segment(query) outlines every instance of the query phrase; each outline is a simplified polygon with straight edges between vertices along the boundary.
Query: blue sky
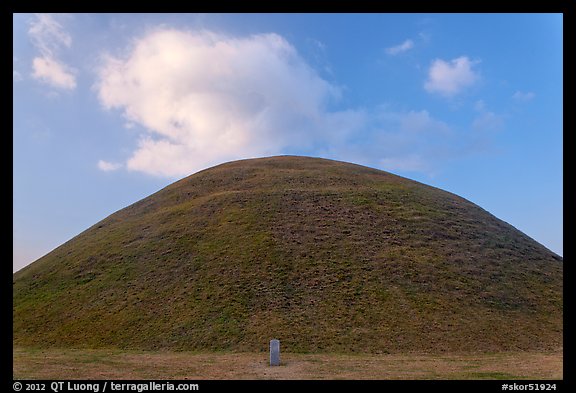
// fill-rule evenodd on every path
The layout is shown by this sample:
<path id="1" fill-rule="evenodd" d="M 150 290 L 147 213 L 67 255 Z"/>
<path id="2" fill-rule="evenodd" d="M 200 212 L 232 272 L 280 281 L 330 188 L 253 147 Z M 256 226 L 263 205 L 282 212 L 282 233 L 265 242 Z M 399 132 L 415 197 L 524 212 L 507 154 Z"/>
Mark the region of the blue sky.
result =
<path id="1" fill-rule="evenodd" d="M 519 229 L 557 253 L 563 254 L 563 233 L 562 14 L 52 14 L 14 14 L 13 23 L 13 271 L 22 268 L 110 214 L 193 172 L 230 160 L 281 154 L 310 155 L 352 162 L 386 170 L 463 196 Z"/>

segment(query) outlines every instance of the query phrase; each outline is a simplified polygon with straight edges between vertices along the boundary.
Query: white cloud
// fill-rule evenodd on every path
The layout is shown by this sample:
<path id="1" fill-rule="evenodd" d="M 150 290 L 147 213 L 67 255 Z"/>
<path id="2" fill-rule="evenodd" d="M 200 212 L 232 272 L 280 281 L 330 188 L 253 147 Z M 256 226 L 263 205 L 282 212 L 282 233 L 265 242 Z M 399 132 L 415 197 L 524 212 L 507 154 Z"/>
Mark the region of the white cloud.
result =
<path id="1" fill-rule="evenodd" d="M 31 22 L 28 34 L 33 44 L 40 54 L 33 59 L 33 70 L 32 77 L 57 88 L 72 90 L 76 87 L 75 71 L 58 59 L 58 53 L 62 47 L 70 48 L 72 41 L 70 34 L 65 30 L 57 18 L 64 15 L 42 14 L 35 14 Z"/>
<path id="2" fill-rule="evenodd" d="M 472 123 L 472 128 L 476 130 L 485 131 L 496 131 L 502 129 L 504 125 L 504 119 L 502 116 L 495 113 L 489 110 L 484 100 L 479 100 L 475 102 L 473 108 L 478 114 L 474 119 Z"/>
<path id="3" fill-rule="evenodd" d="M 486 110 L 486 105 L 484 101 L 485 100 L 480 99 L 475 102 L 473 107 L 475 111 L 480 112 Z"/>
<path id="4" fill-rule="evenodd" d="M 384 158 L 379 161 L 378 166 L 388 171 L 420 172 L 426 172 L 431 173 L 430 163 L 428 159 L 425 158 L 418 154 L 414 153 L 415 154 L 409 154 L 405 156 L 400 157 L 394 156 Z"/>
<path id="5" fill-rule="evenodd" d="M 99 160 L 97 164 L 98 168 L 103 171 L 107 172 L 110 171 L 114 171 L 120 169 L 122 166 L 122 164 L 109 162 L 104 160 Z"/>
<path id="6" fill-rule="evenodd" d="M 473 120 L 472 127 L 477 130 L 494 131 L 499 130 L 504 126 L 504 121 L 502 117 L 490 111 L 483 112 Z"/>
<path id="7" fill-rule="evenodd" d="M 470 61 L 467 56 L 462 56 L 448 62 L 441 59 L 437 59 L 433 61 L 428 72 L 428 78 L 424 85 L 425 90 L 431 93 L 437 93 L 444 96 L 449 97 L 453 96 L 461 92 L 465 89 L 475 84 L 479 79 L 479 75 L 473 69 L 475 62 Z"/>
<path id="8" fill-rule="evenodd" d="M 32 76 L 37 79 L 54 87 L 64 89 L 73 90 L 76 86 L 76 82 L 75 77 L 71 70 L 65 65 L 50 57 L 37 57 L 33 59 L 33 71 Z"/>
<path id="9" fill-rule="evenodd" d="M 427 110 L 415 111 L 396 111 L 384 110 L 379 116 L 380 122 L 378 126 L 381 131 L 377 139 L 380 143 L 381 154 L 379 164 L 385 170 L 415 171 L 424 172 L 429 174 L 434 172 L 436 165 L 453 154 L 452 150 L 455 136 L 450 126 L 444 122 L 433 118 Z"/>
<path id="10" fill-rule="evenodd" d="M 288 42 L 276 34 L 263 34 L 242 38 L 236 38 L 205 31 L 195 32 L 161 28 L 137 40 L 125 55 L 120 57 L 106 56 L 99 72 L 99 80 L 96 86 L 102 105 L 108 109 L 119 108 L 128 122 L 143 126 L 148 134 L 141 135 L 136 149 L 125 163 L 128 169 L 161 176 L 175 177 L 186 175 L 222 161 L 246 157 L 277 154 L 284 148 L 292 146 L 312 146 L 315 139 L 325 136 L 325 132 L 343 133 L 358 116 L 353 111 L 330 113 L 326 108 L 329 102 L 339 97 L 339 89 L 322 79 L 303 60 Z"/>
<path id="11" fill-rule="evenodd" d="M 63 15 L 51 14 L 43 14 L 34 14 L 34 18 L 32 19 L 28 33 L 35 47 L 40 51 L 42 55 L 52 55 L 59 50 L 60 46 L 70 47 L 72 43 L 72 39 L 70 35 L 63 27 L 57 18 L 65 16 Z"/>
<path id="12" fill-rule="evenodd" d="M 13 82 L 18 82 L 22 80 L 23 80 L 22 74 L 17 70 L 16 69 L 16 64 L 18 61 L 18 60 L 16 56 L 13 56 Z"/>
<path id="13" fill-rule="evenodd" d="M 514 100 L 522 102 L 526 102 L 531 100 L 535 98 L 536 94 L 532 92 L 528 92 L 516 91 L 512 96 Z"/>
<path id="14" fill-rule="evenodd" d="M 396 110 L 387 105 L 383 105 L 370 111 L 366 110 L 363 114 L 364 119 L 357 131 L 338 143 L 332 143 L 324 149 L 320 151 L 320 155 L 380 168 L 385 170 L 394 171 L 419 172 L 429 175 L 435 174 L 443 164 L 459 155 L 462 149 L 467 143 L 450 125 L 434 117 L 426 110 Z"/>
<path id="15" fill-rule="evenodd" d="M 341 90 L 320 77 L 285 39 L 275 34 L 262 34 L 239 38 L 206 31 L 186 31 L 165 28 L 155 30 L 133 41 L 132 46 L 119 56 L 104 55 L 95 88 L 104 109 L 121 111 L 125 123 L 135 127 L 130 132 L 140 132 L 136 145 L 122 164 L 113 164 L 102 160 L 99 166 L 102 170 L 126 169 L 164 177 L 180 177 L 222 162 L 243 158 L 265 156 L 297 151 L 301 154 L 318 155 L 378 166 L 387 169 L 434 173 L 442 163 L 459 155 L 470 142 L 446 123 L 434 117 L 426 110 L 393 110 L 387 107 L 353 109 L 330 111 L 330 103 L 340 98 Z"/>
<path id="16" fill-rule="evenodd" d="M 418 35 L 419 39 L 424 43 L 429 43 L 431 40 L 431 35 L 429 32 L 421 31 L 423 32 L 419 32 Z"/>
<path id="17" fill-rule="evenodd" d="M 414 43 L 411 39 L 407 39 L 402 43 L 396 46 L 390 47 L 385 49 L 386 53 L 390 55 L 396 55 L 407 51 L 413 48 L 414 47 Z"/>

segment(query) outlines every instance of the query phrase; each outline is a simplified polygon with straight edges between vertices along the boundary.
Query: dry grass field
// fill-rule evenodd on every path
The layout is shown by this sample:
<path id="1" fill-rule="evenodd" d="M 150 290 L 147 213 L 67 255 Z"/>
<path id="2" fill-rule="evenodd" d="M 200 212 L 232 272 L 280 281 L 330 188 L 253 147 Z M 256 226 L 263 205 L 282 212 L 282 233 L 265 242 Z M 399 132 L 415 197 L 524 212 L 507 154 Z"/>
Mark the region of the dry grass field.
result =
<path id="1" fill-rule="evenodd" d="M 203 353 L 181 352 L 154 352 L 110 350 L 50 349 L 17 348 L 13 352 L 13 379 L 175 379 L 179 380 L 226 379 L 246 379 L 250 380 L 269 379 L 289 380 L 294 379 L 316 379 L 333 380 L 342 379 L 415 380 L 419 379 L 436 380 L 505 379 L 509 380 L 530 379 L 563 379 L 563 352 L 510 352 L 490 354 L 444 354 L 440 355 L 420 354 L 384 354 L 380 355 L 366 354 L 282 354 L 280 367 L 269 367 L 267 363 L 267 353 Z"/>

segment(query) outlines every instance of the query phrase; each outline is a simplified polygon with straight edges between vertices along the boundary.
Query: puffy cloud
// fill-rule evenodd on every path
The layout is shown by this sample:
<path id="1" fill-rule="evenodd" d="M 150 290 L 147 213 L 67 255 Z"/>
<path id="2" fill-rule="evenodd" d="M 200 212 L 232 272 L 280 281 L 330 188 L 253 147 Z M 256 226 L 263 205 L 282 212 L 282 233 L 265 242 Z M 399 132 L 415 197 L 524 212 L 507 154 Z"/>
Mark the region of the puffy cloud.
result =
<path id="1" fill-rule="evenodd" d="M 129 122 L 143 126 L 148 132 L 140 137 L 136 149 L 126 163 L 128 169 L 168 177 L 182 176 L 226 160 L 279 153 L 284 148 L 293 146 L 310 147 L 328 125 L 333 125 L 332 132 L 341 134 L 358 117 L 353 111 L 329 113 L 326 108 L 329 102 L 339 97 L 339 89 L 322 79 L 304 61 L 286 40 L 275 34 L 261 34 L 239 39 L 207 31 L 185 31 L 170 29 L 158 29 L 137 40 L 124 56 L 105 56 L 96 87 L 102 105 L 108 109 L 119 108 Z"/>
<path id="2" fill-rule="evenodd" d="M 73 90 L 76 86 L 76 82 L 75 77 L 71 70 L 65 65 L 59 62 L 55 58 L 47 57 L 37 57 L 33 59 L 33 71 L 32 76 L 36 79 L 40 80 L 54 87 L 64 89 Z"/>
<path id="3" fill-rule="evenodd" d="M 107 172 L 112 171 L 114 171 L 121 168 L 123 166 L 122 165 L 118 163 L 114 163 L 103 160 L 99 160 L 97 164 L 98 168 L 103 171 Z"/>
<path id="4" fill-rule="evenodd" d="M 502 129 L 504 125 L 504 121 L 502 117 L 490 111 L 483 112 L 473 120 L 472 127 L 478 130 L 498 130 Z"/>
<path id="5" fill-rule="evenodd" d="M 13 82 L 18 82 L 22 80 L 23 80 L 22 74 L 17 70 L 15 68 L 17 67 L 15 67 L 18 60 L 15 55 L 14 57 L 13 55 Z"/>
<path id="6" fill-rule="evenodd" d="M 35 14 L 30 24 L 28 34 L 34 45 L 43 55 L 53 55 L 62 45 L 68 48 L 71 46 L 72 40 L 70 35 L 57 20 L 58 15 L 50 14 Z"/>
<path id="7" fill-rule="evenodd" d="M 205 31 L 187 31 L 163 28 L 154 30 L 135 40 L 127 50 L 119 55 L 104 55 L 95 89 L 104 108 L 122 112 L 126 124 L 140 131 L 135 147 L 122 164 L 112 164 L 102 160 L 98 166 L 103 170 L 125 169 L 165 177 L 180 177 L 225 161 L 293 152 L 331 157 L 389 169 L 433 173 L 441 163 L 458 155 L 467 144 L 449 125 L 435 118 L 426 110 L 392 110 L 388 107 L 352 109 L 331 111 L 330 104 L 340 98 L 340 89 L 320 77 L 301 57 L 290 43 L 277 34 L 259 34 L 241 38 Z M 448 67 L 461 68 L 462 61 L 458 60 Z"/>
<path id="8" fill-rule="evenodd" d="M 489 110 L 483 100 L 479 100 L 475 102 L 473 108 L 478 114 L 474 119 L 472 123 L 472 128 L 476 130 L 483 131 L 496 131 L 502 129 L 504 125 L 504 119 L 502 116 L 495 113 Z"/>
<path id="9" fill-rule="evenodd" d="M 57 54 L 61 47 L 70 48 L 73 39 L 58 21 L 55 15 L 49 14 L 35 14 L 28 31 L 28 34 L 34 46 L 41 54 L 33 59 L 33 70 L 32 77 L 57 88 L 72 90 L 76 87 L 75 71 L 66 65 L 58 59 Z"/>
<path id="10" fill-rule="evenodd" d="M 379 116 L 380 121 L 379 126 L 381 132 L 377 139 L 380 144 L 381 154 L 379 164 L 385 170 L 416 171 L 430 174 L 434 172 L 437 165 L 454 155 L 453 147 L 456 143 L 453 131 L 449 125 L 444 122 L 434 118 L 426 110 L 416 111 L 396 111 L 384 110 Z"/>
<path id="11" fill-rule="evenodd" d="M 469 143 L 448 124 L 434 117 L 426 110 L 396 110 L 386 104 L 372 110 L 364 112 L 364 121 L 361 132 L 348 135 L 347 139 L 337 143 L 332 143 L 324 149 L 320 151 L 320 155 L 380 168 L 391 171 L 419 172 L 431 175 L 437 172 L 439 167 L 446 162 L 458 156 L 463 148 Z"/>
<path id="12" fill-rule="evenodd" d="M 531 100 L 535 98 L 536 94 L 532 92 L 527 92 L 517 91 L 513 94 L 512 98 L 517 101 L 524 102 L 530 101 Z"/>
<path id="13" fill-rule="evenodd" d="M 441 59 L 434 60 L 431 65 L 428 72 L 428 78 L 424 85 L 425 90 L 431 93 L 437 93 L 449 97 L 453 96 L 459 93 L 463 90 L 475 84 L 478 80 L 479 76 L 473 69 L 474 63 L 467 56 L 462 56 L 448 62 Z"/>
<path id="14" fill-rule="evenodd" d="M 390 55 L 396 55 L 400 53 L 406 52 L 414 47 L 414 43 L 411 39 L 407 39 L 402 43 L 396 46 L 390 47 L 385 49 L 386 53 Z"/>
<path id="15" fill-rule="evenodd" d="M 419 154 L 413 153 L 402 157 L 392 156 L 384 158 L 379 161 L 379 166 L 389 171 L 419 172 L 430 172 L 431 170 L 430 163 L 428 159 Z"/>

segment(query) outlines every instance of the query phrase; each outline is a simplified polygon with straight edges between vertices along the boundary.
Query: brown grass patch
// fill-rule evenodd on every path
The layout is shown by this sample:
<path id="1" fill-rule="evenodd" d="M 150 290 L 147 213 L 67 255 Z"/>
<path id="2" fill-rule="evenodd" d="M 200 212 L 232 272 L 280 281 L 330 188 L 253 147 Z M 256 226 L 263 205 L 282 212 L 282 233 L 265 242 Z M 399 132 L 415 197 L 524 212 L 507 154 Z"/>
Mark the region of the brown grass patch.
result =
<path id="1" fill-rule="evenodd" d="M 277 379 L 281 380 L 298 379 L 354 379 L 401 380 L 432 379 L 450 380 L 474 379 L 563 379 L 563 352 L 510 352 L 491 354 L 444 354 L 440 355 L 420 354 L 399 355 L 395 354 L 356 354 L 352 355 L 336 354 L 282 354 L 280 367 L 268 367 L 267 353 L 201 353 L 179 352 L 152 352 L 109 350 L 42 349 L 14 348 L 13 357 L 13 379 L 173 379 L 177 380 L 226 379 Z"/>

